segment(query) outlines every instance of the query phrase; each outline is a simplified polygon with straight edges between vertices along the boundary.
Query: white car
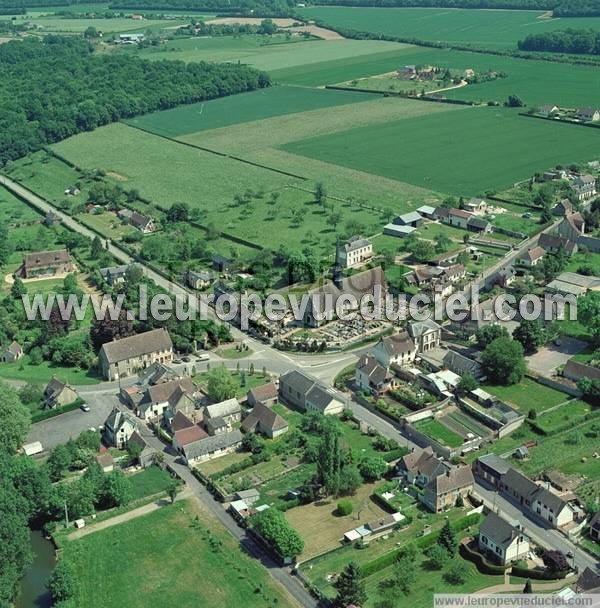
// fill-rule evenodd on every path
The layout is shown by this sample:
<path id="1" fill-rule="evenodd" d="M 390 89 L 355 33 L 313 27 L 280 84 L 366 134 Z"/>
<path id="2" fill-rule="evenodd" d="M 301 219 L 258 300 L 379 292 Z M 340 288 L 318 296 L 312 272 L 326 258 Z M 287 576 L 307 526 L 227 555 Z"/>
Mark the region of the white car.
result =
<path id="1" fill-rule="evenodd" d="M 80 408 L 83 412 L 87 412 L 86 413 L 91 411 L 91 408 L 85 403 L 81 405 Z"/>
<path id="2" fill-rule="evenodd" d="M 202 353 L 197 355 L 197 361 L 207 361 L 210 359 L 210 355 L 207 353 Z"/>

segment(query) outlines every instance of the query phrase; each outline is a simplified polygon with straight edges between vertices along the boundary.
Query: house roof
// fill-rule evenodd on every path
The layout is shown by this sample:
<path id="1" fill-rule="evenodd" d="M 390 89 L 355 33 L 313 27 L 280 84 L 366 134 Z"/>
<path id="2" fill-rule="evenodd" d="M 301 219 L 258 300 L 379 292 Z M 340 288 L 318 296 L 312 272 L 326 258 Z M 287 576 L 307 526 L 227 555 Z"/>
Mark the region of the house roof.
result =
<path id="1" fill-rule="evenodd" d="M 361 356 L 357 365 L 357 368 L 369 378 L 369 382 L 374 385 L 378 385 L 384 382 L 388 377 L 388 371 L 370 354 L 366 354 Z"/>
<path id="2" fill-rule="evenodd" d="M 510 546 L 513 541 L 520 536 L 520 531 L 512 525 L 492 511 L 485 517 L 480 527 L 480 533 L 494 542 L 494 544 L 505 549 Z"/>
<path id="3" fill-rule="evenodd" d="M 511 467 L 510 466 L 505 459 L 501 458 L 495 454 L 488 454 L 478 458 L 478 462 L 498 475 L 501 476 L 508 472 Z"/>
<path id="4" fill-rule="evenodd" d="M 258 402 L 244 420 L 241 426 L 243 430 L 248 431 L 254 430 L 258 425 L 261 430 L 266 429 L 273 431 L 278 431 L 289 428 L 287 421 L 273 410 Z"/>
<path id="5" fill-rule="evenodd" d="M 543 487 L 536 484 L 530 479 L 511 467 L 502 477 L 502 481 L 508 488 L 513 490 L 522 496 L 528 497 L 531 502 L 538 500 L 550 508 L 552 508 L 556 516 L 566 506 L 566 502 L 561 498 Z"/>
<path id="6" fill-rule="evenodd" d="M 446 473 L 437 476 L 432 479 L 427 486 L 430 491 L 434 492 L 436 496 L 439 496 L 455 490 L 464 488 L 474 484 L 474 480 L 471 468 L 467 465 L 462 466 L 458 466 L 447 469 Z"/>
<path id="7" fill-rule="evenodd" d="M 408 329 L 410 336 L 416 339 L 432 331 L 437 331 L 441 329 L 441 326 L 431 319 L 428 318 L 422 321 L 417 321 L 409 322 Z"/>
<path id="8" fill-rule="evenodd" d="M 224 417 L 234 415 L 241 412 L 241 406 L 236 398 L 231 398 L 216 404 L 210 405 L 205 407 L 205 416 L 208 418 Z"/>
<path id="9" fill-rule="evenodd" d="M 600 575 L 593 571 L 590 567 L 586 567 L 585 569 L 577 581 L 576 584 L 577 591 L 581 593 L 587 593 L 596 591 L 600 590 Z"/>
<path id="10" fill-rule="evenodd" d="M 317 306 L 320 313 L 326 313 L 334 310 L 336 298 L 343 294 L 354 296 L 358 300 L 362 297 L 369 294 L 374 294 L 376 286 L 384 290 L 386 285 L 385 274 L 381 267 L 376 267 L 355 274 L 348 277 L 343 278 L 340 287 L 330 280 L 323 285 L 308 292 L 312 301 L 317 300 Z M 331 298 L 327 298 L 326 295 L 331 295 Z"/>
<path id="11" fill-rule="evenodd" d="M 407 332 L 401 332 L 391 336 L 387 336 L 380 339 L 380 342 L 387 353 L 392 356 L 413 351 L 415 347 L 414 341 L 409 336 Z"/>
<path id="12" fill-rule="evenodd" d="M 195 442 L 203 439 L 209 436 L 201 427 L 197 425 L 191 426 L 174 432 L 173 437 L 177 442 L 179 446 L 184 447 Z"/>
<path id="13" fill-rule="evenodd" d="M 365 247 L 371 246 L 371 241 L 367 239 L 358 236 L 354 236 L 349 239 L 344 245 L 343 247 L 346 253 Z"/>
<path id="14" fill-rule="evenodd" d="M 467 222 L 467 225 L 473 227 L 482 229 L 486 229 L 490 224 L 488 221 L 482 218 L 476 217 L 470 217 Z"/>
<path id="15" fill-rule="evenodd" d="M 242 440 L 241 430 L 237 429 L 230 432 L 212 436 L 207 436 L 199 440 L 185 446 L 184 451 L 187 458 L 191 460 L 210 454 L 216 451 L 229 448 L 239 444 Z"/>
<path id="16" fill-rule="evenodd" d="M 195 423 L 191 420 L 180 411 L 177 411 L 173 417 L 170 425 L 173 432 L 180 431 L 184 429 L 193 427 Z"/>
<path id="17" fill-rule="evenodd" d="M 105 278 L 117 276 L 117 277 L 125 275 L 129 269 L 131 265 L 121 265 L 119 266 L 108 267 L 100 269 L 100 273 L 103 278 Z"/>
<path id="18" fill-rule="evenodd" d="M 332 394 L 331 394 L 324 388 L 317 384 L 315 384 L 308 392 L 306 396 L 307 400 L 312 404 L 318 409 L 325 412 L 325 410 L 335 398 Z"/>
<path id="19" fill-rule="evenodd" d="M 565 237 L 560 236 L 547 233 L 542 233 L 539 238 L 538 245 L 543 248 L 548 250 L 559 249 L 563 248 L 568 250 L 573 248 L 575 244 Z"/>
<path id="20" fill-rule="evenodd" d="M 413 211 L 398 216 L 395 218 L 394 223 L 400 222 L 406 224 L 416 222 L 422 220 L 422 216 L 417 211 Z"/>
<path id="21" fill-rule="evenodd" d="M 448 215 L 451 216 L 463 218 L 468 220 L 468 219 L 473 217 L 473 214 L 464 210 L 455 208 L 451 208 Z"/>
<path id="22" fill-rule="evenodd" d="M 49 266 L 63 264 L 69 264 L 72 260 L 70 254 L 65 248 L 61 250 L 36 252 L 27 254 L 24 257 L 24 261 L 23 265 L 26 270 L 33 270 L 39 268 L 45 268 Z"/>
<path id="23" fill-rule="evenodd" d="M 134 226 L 140 228 L 145 228 L 148 224 L 152 222 L 152 218 L 146 216 L 134 211 L 130 217 L 130 223 Z"/>
<path id="24" fill-rule="evenodd" d="M 171 339 L 167 330 L 163 328 L 159 328 L 154 330 L 106 343 L 102 346 L 101 350 L 104 354 L 109 364 L 115 363 L 159 351 L 164 351 L 171 350 L 173 346 Z"/>
<path id="25" fill-rule="evenodd" d="M 182 395 L 186 394 L 191 396 L 199 389 L 190 378 L 186 377 L 157 384 L 150 386 L 147 390 L 143 400 L 144 403 L 163 403 L 168 402 L 172 405 L 178 402 Z"/>
<path id="26" fill-rule="evenodd" d="M 571 212 L 573 213 L 566 214 L 564 220 L 575 230 L 580 233 L 582 233 L 584 228 L 584 220 L 579 212 Z"/>
<path id="27" fill-rule="evenodd" d="M 469 358 L 453 350 L 448 350 L 443 359 L 443 365 L 449 370 L 461 376 L 466 373 L 470 373 L 476 377 L 481 375 L 482 371 L 481 365 L 476 361 Z"/>
<path id="28" fill-rule="evenodd" d="M 273 381 L 253 388 L 248 391 L 248 396 L 252 395 L 253 398 L 257 401 L 267 401 L 276 399 L 278 394 L 278 390 L 276 385 Z"/>
<path id="29" fill-rule="evenodd" d="M 218 416 L 218 417 L 208 419 L 205 423 L 207 430 L 211 431 L 215 431 L 229 426 L 223 417 Z"/>
<path id="30" fill-rule="evenodd" d="M 543 257 L 546 253 L 543 248 L 539 246 L 534 247 L 529 249 L 523 254 L 522 259 L 529 260 L 531 263 Z"/>
<path id="31" fill-rule="evenodd" d="M 153 385 L 163 382 L 168 381 L 168 379 L 174 379 L 178 377 L 177 372 L 172 368 L 160 362 L 155 362 L 138 373 L 139 384 L 142 386 Z"/>
<path id="32" fill-rule="evenodd" d="M 12 341 L 10 345 L 5 349 L 5 353 L 7 351 L 11 353 L 16 356 L 17 356 L 23 352 L 23 350 L 21 346 L 18 342 L 14 341 Z"/>
<path id="33" fill-rule="evenodd" d="M 123 412 L 117 408 L 114 408 L 109 415 L 104 424 L 104 426 L 110 429 L 115 432 L 119 430 L 125 423 L 130 423 L 134 428 L 138 428 L 135 420 L 129 413 Z"/>
<path id="34" fill-rule="evenodd" d="M 316 380 L 304 373 L 297 370 L 292 370 L 280 376 L 280 388 L 282 384 L 290 387 L 293 391 L 301 394 L 306 395 L 311 388 L 316 384 Z"/>
<path id="35" fill-rule="evenodd" d="M 61 381 L 57 378 L 53 376 L 46 386 L 44 390 L 44 394 L 46 397 L 55 396 L 59 394 L 67 385 L 67 384 Z"/>

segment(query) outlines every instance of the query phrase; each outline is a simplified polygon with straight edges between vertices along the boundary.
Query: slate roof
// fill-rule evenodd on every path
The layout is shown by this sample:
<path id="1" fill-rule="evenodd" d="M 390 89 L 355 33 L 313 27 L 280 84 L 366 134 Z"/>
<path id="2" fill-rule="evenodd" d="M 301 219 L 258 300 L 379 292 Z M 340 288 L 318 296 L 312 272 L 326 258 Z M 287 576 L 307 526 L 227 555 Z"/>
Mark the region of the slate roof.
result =
<path id="1" fill-rule="evenodd" d="M 412 351 L 415 347 L 414 343 L 406 332 L 402 332 L 389 336 L 381 338 L 380 342 L 388 354 L 392 356 Z"/>
<path id="2" fill-rule="evenodd" d="M 563 373 L 566 376 L 577 379 L 583 378 L 587 378 L 596 380 L 600 380 L 600 369 L 571 359 L 566 364 Z"/>
<path id="3" fill-rule="evenodd" d="M 184 429 L 189 428 L 194 426 L 194 422 L 191 420 L 180 411 L 175 413 L 170 425 L 173 432 L 180 431 Z"/>
<path id="4" fill-rule="evenodd" d="M 586 567 L 585 569 L 577 581 L 576 584 L 577 591 L 581 593 L 588 593 L 600 590 L 600 575 L 593 571 L 590 567 Z"/>
<path id="5" fill-rule="evenodd" d="M 167 330 L 163 328 L 153 330 L 104 344 L 100 350 L 104 353 L 109 364 L 111 364 L 159 351 L 166 351 L 172 349 L 173 345 L 171 339 Z"/>
<path id="6" fill-rule="evenodd" d="M 205 423 L 207 429 L 210 434 L 211 430 L 213 433 L 218 430 L 228 426 L 227 422 L 221 417 L 216 417 L 214 418 L 208 419 Z"/>
<path id="7" fill-rule="evenodd" d="M 327 407 L 335 398 L 325 389 L 316 383 L 309 391 L 306 397 L 308 401 L 312 404 L 318 409 L 324 412 Z"/>
<path id="8" fill-rule="evenodd" d="M 241 406 L 236 398 L 231 398 L 216 404 L 210 405 L 205 407 L 205 416 L 208 418 L 224 417 L 228 416 L 235 415 L 241 412 Z"/>
<path id="9" fill-rule="evenodd" d="M 539 486 L 527 477 L 523 475 L 513 468 L 509 468 L 506 474 L 503 475 L 502 482 L 510 489 L 515 491 L 520 495 L 529 499 L 531 503 L 538 500 L 553 510 L 556 516 L 566 506 L 566 502 L 561 498 L 541 486 Z"/>
<path id="10" fill-rule="evenodd" d="M 433 492 L 437 496 L 448 493 L 452 491 L 464 488 L 474 483 L 473 475 L 470 467 L 466 465 L 453 467 L 444 474 L 439 475 L 435 477 L 428 483 L 427 488 Z"/>
<path id="11" fill-rule="evenodd" d="M 114 431 L 116 431 L 123 426 L 126 422 L 130 422 L 137 429 L 137 425 L 135 419 L 129 414 L 121 411 L 117 408 L 114 408 L 109 415 L 104 424 L 104 426 Z"/>
<path id="12" fill-rule="evenodd" d="M 9 352 L 13 354 L 15 356 L 19 356 L 23 351 L 22 347 L 21 346 L 18 342 L 14 341 L 12 341 L 10 345 L 7 347 L 5 352 Z"/>
<path id="13" fill-rule="evenodd" d="M 276 384 L 273 382 L 258 386 L 248 391 L 248 395 L 252 395 L 255 400 L 260 402 L 276 399 L 278 395 L 278 390 Z"/>
<path id="14" fill-rule="evenodd" d="M 243 421 L 241 426 L 243 430 L 248 431 L 255 430 L 259 425 L 259 430 L 268 429 L 274 432 L 289 428 L 287 421 L 273 410 L 265 406 L 261 403 L 257 403 L 252 410 Z"/>
<path id="15" fill-rule="evenodd" d="M 479 462 L 487 467 L 500 476 L 505 474 L 511 468 L 509 464 L 506 460 L 501 458 L 495 454 L 488 454 L 478 458 Z"/>
<path id="16" fill-rule="evenodd" d="M 431 331 L 436 331 L 441 329 L 441 326 L 431 319 L 424 319 L 426 320 L 410 322 L 408 326 L 408 331 L 412 338 L 418 338 L 422 336 Z"/>
<path id="17" fill-rule="evenodd" d="M 213 436 L 209 436 L 189 444 L 183 449 L 188 460 L 193 460 L 212 453 L 216 451 L 229 448 L 239 444 L 242 440 L 241 430 L 237 429 L 231 432 Z"/>
<path id="18" fill-rule="evenodd" d="M 480 527 L 480 533 L 492 541 L 496 545 L 505 549 L 510 546 L 513 541 L 520 536 L 520 531 L 512 525 L 492 511 L 485 518 Z"/>
<path id="19" fill-rule="evenodd" d="M 371 354 L 364 354 L 360 359 L 357 365 L 357 368 L 368 377 L 371 384 L 376 385 L 383 383 L 388 377 L 388 371 L 381 365 L 378 362 Z"/>
<path id="20" fill-rule="evenodd" d="M 183 378 L 153 385 L 147 389 L 143 402 L 154 403 L 161 403 L 168 402 L 171 404 L 176 403 L 184 393 L 191 396 L 199 389 L 197 387 L 190 378 Z"/>
<path id="21" fill-rule="evenodd" d="M 467 222 L 467 226 L 472 227 L 474 227 L 482 230 L 487 229 L 490 224 L 488 221 L 482 218 L 476 217 L 470 217 Z"/>
<path id="22" fill-rule="evenodd" d="M 47 398 L 51 397 L 56 396 L 68 385 L 55 377 L 51 377 L 53 378 L 49 381 L 44 390 L 44 396 Z"/>
<path id="23" fill-rule="evenodd" d="M 283 383 L 294 391 L 299 393 L 302 395 L 306 395 L 316 382 L 316 380 L 305 374 L 297 370 L 291 370 L 280 377 L 280 385 Z"/>
<path id="24" fill-rule="evenodd" d="M 346 253 L 365 247 L 371 246 L 371 241 L 365 238 L 356 236 L 350 238 L 343 246 Z"/>
<path id="25" fill-rule="evenodd" d="M 152 218 L 143 215 L 135 211 L 130 215 L 130 223 L 134 226 L 138 228 L 145 228 L 148 224 L 152 222 Z"/>

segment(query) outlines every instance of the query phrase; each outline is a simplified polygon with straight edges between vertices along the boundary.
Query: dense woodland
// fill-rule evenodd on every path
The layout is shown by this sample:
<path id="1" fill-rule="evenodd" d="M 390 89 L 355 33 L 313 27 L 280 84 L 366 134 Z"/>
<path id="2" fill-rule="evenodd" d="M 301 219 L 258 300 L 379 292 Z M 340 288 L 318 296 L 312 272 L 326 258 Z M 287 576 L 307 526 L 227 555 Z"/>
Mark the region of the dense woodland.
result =
<path id="1" fill-rule="evenodd" d="M 224 96 L 268 86 L 271 82 L 266 74 L 245 66 L 226 64 L 189 63 L 169 61 L 152 62 L 129 56 L 108 54 L 95 56 L 92 48 L 84 40 L 72 37 L 46 36 L 43 40 L 29 39 L 0 45 L 0 71 L 3 76 L 0 82 L 0 166 L 9 160 L 21 157 L 42 146 L 120 119 L 175 106 Z"/>
<path id="2" fill-rule="evenodd" d="M 529 51 L 538 51 L 600 55 L 600 33 L 593 30 L 583 30 L 567 29 L 567 30 L 528 35 L 524 40 L 519 41 L 519 49 Z"/>

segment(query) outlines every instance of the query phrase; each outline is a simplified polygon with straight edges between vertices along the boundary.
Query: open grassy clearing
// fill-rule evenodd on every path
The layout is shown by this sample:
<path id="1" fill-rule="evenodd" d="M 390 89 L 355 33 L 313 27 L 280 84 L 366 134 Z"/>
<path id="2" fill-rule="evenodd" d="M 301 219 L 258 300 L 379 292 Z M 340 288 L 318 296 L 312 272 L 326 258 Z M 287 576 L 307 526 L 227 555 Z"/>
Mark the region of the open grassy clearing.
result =
<path id="1" fill-rule="evenodd" d="M 372 100 L 376 97 L 367 94 L 339 91 L 279 86 L 221 98 L 205 102 L 187 105 L 130 119 L 127 123 L 167 137 L 174 137 L 268 118 L 285 114 L 291 114 L 342 105 L 353 104 Z"/>
<path id="2" fill-rule="evenodd" d="M 29 355 L 24 355 L 19 361 L 12 363 L 4 363 L 0 364 L 0 378 L 8 379 L 37 384 L 46 384 L 53 376 L 57 376 L 63 381 L 73 385 L 83 385 L 98 384 L 102 378 L 94 376 L 91 372 L 77 368 L 60 366 L 48 361 L 43 361 L 38 365 L 29 365 Z"/>
<path id="3" fill-rule="evenodd" d="M 526 414 L 532 409 L 539 413 L 549 408 L 568 401 L 570 397 L 564 393 L 540 384 L 529 378 L 525 377 L 517 384 L 509 386 L 496 386 L 487 384 L 482 387 L 484 390 L 496 396 L 500 399 L 518 408 L 524 414 Z"/>
<path id="4" fill-rule="evenodd" d="M 388 515 L 383 509 L 371 499 L 375 484 L 364 484 L 348 499 L 352 502 L 354 509 L 352 514 L 345 516 L 339 516 L 336 511 L 338 502 L 334 499 L 323 500 L 291 509 L 286 512 L 286 516 L 291 525 L 299 532 L 305 542 L 305 548 L 300 557 L 301 561 L 315 557 L 340 546 L 340 542 L 344 533 L 368 521 L 374 521 Z"/>
<path id="5" fill-rule="evenodd" d="M 245 606 L 252 608 L 295 605 L 270 578 L 259 562 L 246 555 L 214 518 L 196 502 L 192 501 L 162 508 L 150 514 L 110 528 L 90 534 L 76 541 L 65 542 L 61 558 L 71 563 L 75 570 L 78 587 L 74 598 L 65 603 L 66 607 L 89 608 L 101 605 L 106 608 L 154 606 L 160 608 L 175 605 L 182 607 Z M 202 581 L 211 581 L 209 586 Z"/>
<path id="6" fill-rule="evenodd" d="M 539 19 L 545 12 L 539 11 L 452 9 L 428 8 L 382 8 L 313 7 L 298 11 L 307 18 L 320 20 L 334 26 L 395 36 L 433 41 L 441 41 L 453 44 L 466 44 L 486 48 L 516 48 L 516 43 L 527 35 L 563 29 L 567 27 L 600 30 L 600 18 L 569 18 L 567 25 L 564 19 Z"/>
<path id="7" fill-rule="evenodd" d="M 243 193 L 246 189 L 272 191 L 297 180 L 274 172 L 178 144 L 125 125 L 120 122 L 70 138 L 56 145 L 56 151 L 85 169 L 100 168 L 118 173 L 126 178 L 120 182 L 127 189 L 137 188 L 143 196 L 163 205 L 168 205 L 178 201 L 187 201 L 190 205 L 203 209 L 214 208 L 221 203 L 232 201 L 235 194 Z"/>
<path id="8" fill-rule="evenodd" d="M 572 400 L 551 411 L 542 414 L 536 420 L 536 425 L 549 434 L 562 429 L 578 424 L 584 420 L 586 416 L 592 412 L 591 406 L 586 402 L 579 400 Z"/>
<path id="9" fill-rule="evenodd" d="M 337 40 L 333 41 L 292 39 L 287 43 L 284 37 L 269 37 L 247 35 L 238 37 L 228 36 L 209 38 L 194 38 L 170 41 L 157 48 L 140 50 L 140 55 L 149 59 L 162 59 L 192 61 L 242 62 L 269 72 L 275 70 L 321 63 L 326 56 L 329 60 L 348 60 L 396 50 L 405 46 L 397 43 L 380 41 Z"/>
<path id="10" fill-rule="evenodd" d="M 32 17 L 25 15 L 20 18 L 32 23 L 38 27 L 41 32 L 62 33 L 81 33 L 90 27 L 94 27 L 105 35 L 112 33 L 137 32 L 142 33 L 149 29 L 169 27 L 183 24 L 185 21 L 165 20 L 151 20 L 135 21 L 130 18 L 116 18 L 112 19 L 96 18 L 67 19 L 52 15 L 46 16 Z"/>
<path id="11" fill-rule="evenodd" d="M 445 115 L 436 114 L 353 129 L 343 132 L 296 141 L 282 146 L 286 151 L 398 180 L 436 191 L 444 191 L 456 195 L 475 195 L 487 190 L 499 189 L 551 166 L 594 158 L 598 150 L 598 134 L 591 129 L 574 129 L 569 125 L 559 125 L 518 116 L 515 111 L 499 108 L 477 108 Z"/>
<path id="12" fill-rule="evenodd" d="M 156 466 L 152 466 L 148 468 L 130 477 L 129 477 L 132 487 L 132 501 L 166 491 L 174 479 L 164 470 Z"/>
<path id="13" fill-rule="evenodd" d="M 463 442 L 463 438 L 436 419 L 431 418 L 415 423 L 415 428 L 419 431 L 427 435 L 442 444 L 452 448 L 459 447 Z"/>
<path id="14" fill-rule="evenodd" d="M 0 223 L 12 227 L 40 221 L 41 217 L 37 212 L 17 198 L 10 192 L 0 185 Z"/>

